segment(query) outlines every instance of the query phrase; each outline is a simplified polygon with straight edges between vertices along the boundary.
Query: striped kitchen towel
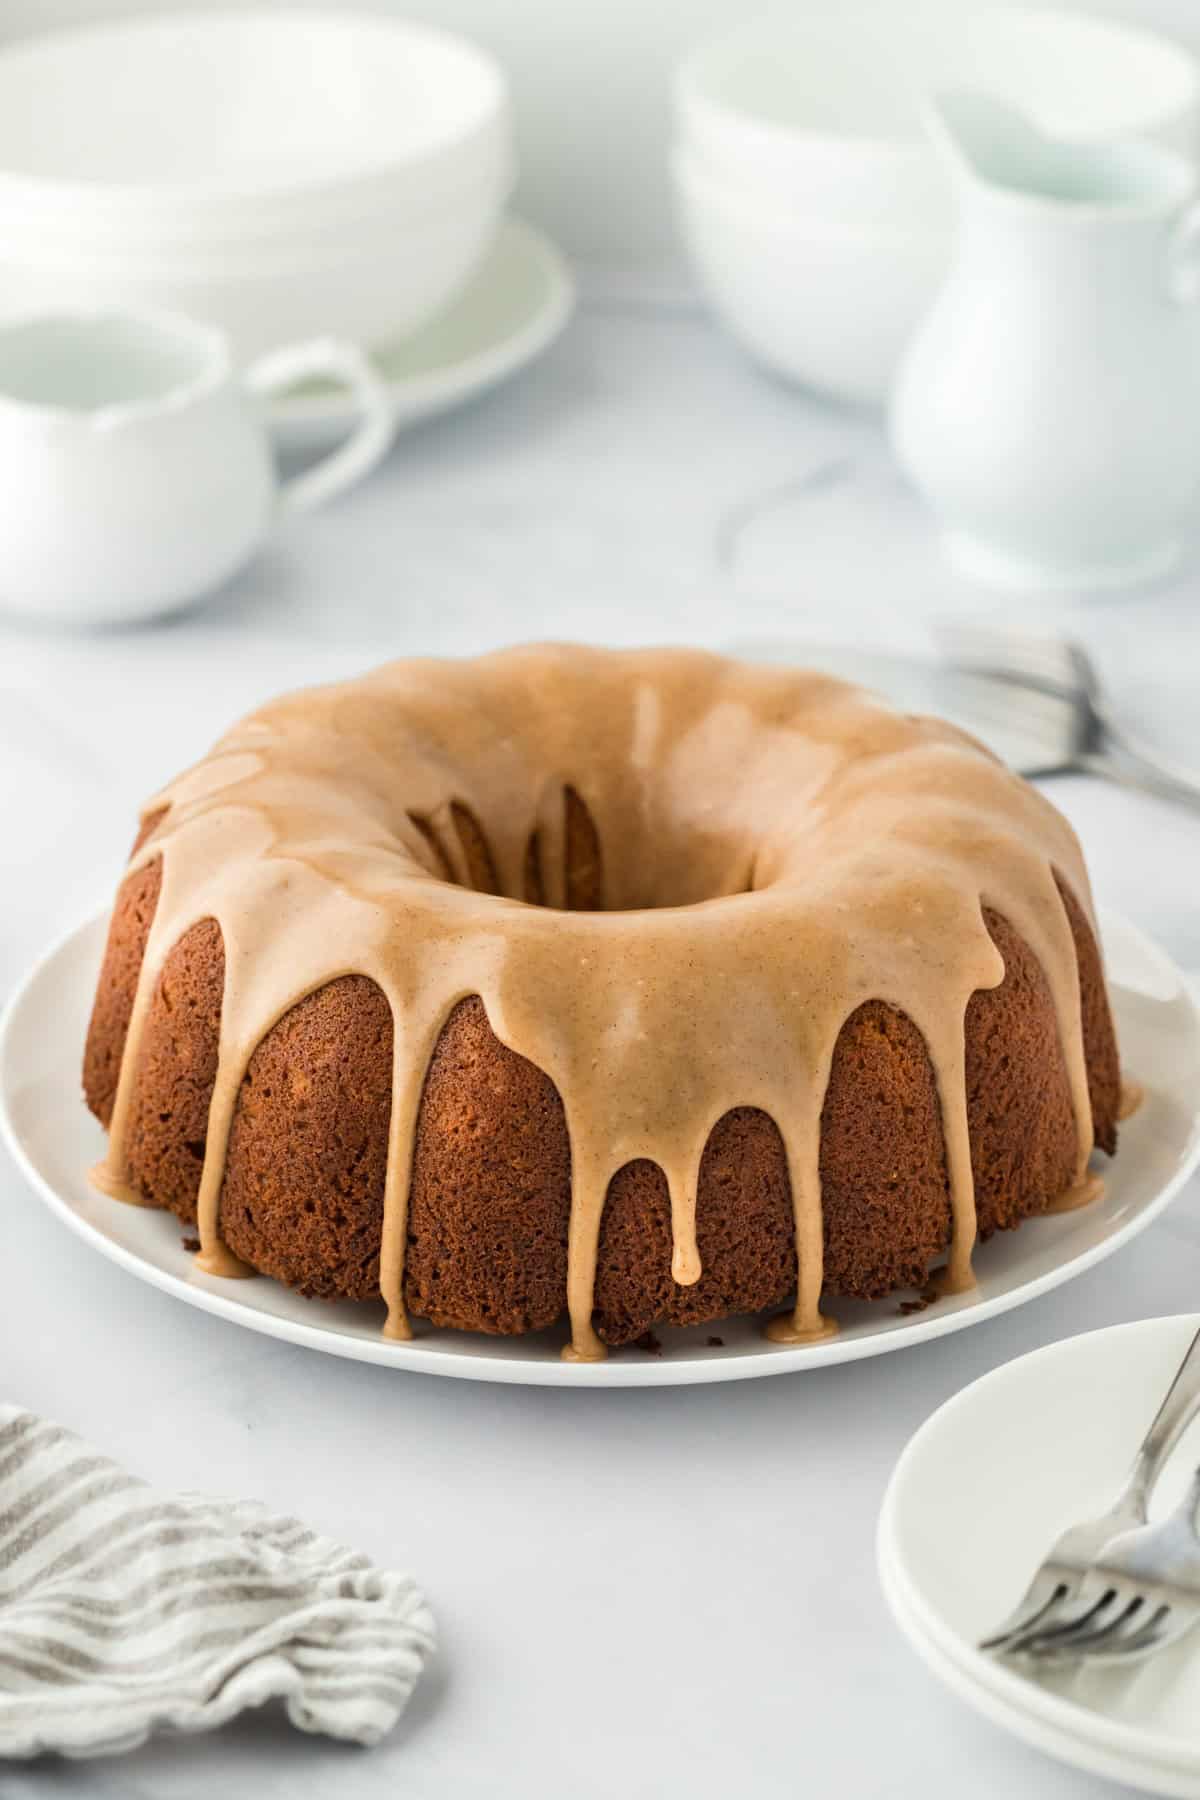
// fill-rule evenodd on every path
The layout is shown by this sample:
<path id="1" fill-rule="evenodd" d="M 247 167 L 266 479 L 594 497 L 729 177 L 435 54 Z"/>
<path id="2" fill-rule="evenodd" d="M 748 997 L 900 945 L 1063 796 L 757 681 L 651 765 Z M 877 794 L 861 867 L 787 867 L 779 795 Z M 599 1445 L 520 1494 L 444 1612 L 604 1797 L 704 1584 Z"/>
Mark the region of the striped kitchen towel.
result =
<path id="1" fill-rule="evenodd" d="M 0 1408 L 0 1757 L 27 1757 L 47 1749 L 78 1756 L 130 1750 L 158 1727 L 191 1732 L 218 1726 L 246 1708 L 280 1696 L 293 1723 L 302 1729 L 374 1745 L 396 1722 L 434 1646 L 434 1623 L 421 1592 L 409 1577 L 381 1570 L 291 1518 L 272 1516 L 255 1504 L 160 1494 L 60 1427 L 12 1406 Z"/>

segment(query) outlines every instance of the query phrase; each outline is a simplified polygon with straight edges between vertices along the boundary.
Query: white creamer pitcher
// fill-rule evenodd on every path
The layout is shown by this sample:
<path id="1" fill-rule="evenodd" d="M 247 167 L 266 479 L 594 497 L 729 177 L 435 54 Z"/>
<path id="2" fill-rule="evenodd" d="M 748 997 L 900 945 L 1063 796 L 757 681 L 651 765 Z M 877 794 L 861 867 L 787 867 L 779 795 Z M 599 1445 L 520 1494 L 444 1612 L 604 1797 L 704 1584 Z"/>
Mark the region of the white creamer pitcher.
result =
<path id="1" fill-rule="evenodd" d="M 385 387 L 356 346 L 323 339 L 270 352 L 239 375 L 223 333 L 174 315 L 129 311 L 63 312 L 0 323 L 0 608 L 60 622 L 115 623 L 150 617 L 186 603 L 224 582 L 258 549 L 280 513 L 320 503 L 362 477 L 384 455 L 393 434 L 393 410 Z M 357 430 L 321 463 L 282 483 L 276 474 L 259 397 L 308 377 L 332 378 L 351 387 L 361 416 Z"/>
<path id="2" fill-rule="evenodd" d="M 1200 311 L 1193 304 L 1200 293 L 1199 225 L 1193 165 L 1174 152 L 1139 142 L 1081 148 L 1044 137 L 1020 112 L 981 93 L 942 93 L 930 106 L 930 128 L 953 172 L 960 213 L 956 254 L 946 283 L 902 360 L 892 395 L 891 426 L 895 455 L 940 519 L 949 556 L 989 585 L 1020 589 L 1113 587 L 1156 578 L 1176 563 L 1200 524 Z"/>

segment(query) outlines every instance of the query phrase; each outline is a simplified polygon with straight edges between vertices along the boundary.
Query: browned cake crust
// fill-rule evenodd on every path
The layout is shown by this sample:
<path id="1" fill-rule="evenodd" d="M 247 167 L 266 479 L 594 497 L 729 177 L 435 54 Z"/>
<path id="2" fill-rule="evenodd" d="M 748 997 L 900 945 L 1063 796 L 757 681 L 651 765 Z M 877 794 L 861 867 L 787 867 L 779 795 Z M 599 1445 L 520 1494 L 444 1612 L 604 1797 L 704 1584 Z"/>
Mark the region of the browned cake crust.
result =
<path id="1" fill-rule="evenodd" d="M 410 1311 L 439 1325 L 501 1334 L 549 1327 L 565 1310 L 571 1155 L 562 1104 L 549 1077 L 495 1038 L 478 997 L 461 1001 L 447 1020 L 429 1068 L 416 1132 L 404 1294 Z M 383 994 L 367 977 L 345 976 L 303 999 L 265 1037 L 251 1059 L 234 1116 L 220 1204 L 221 1237 L 242 1260 L 306 1294 L 377 1300 L 392 1068 L 392 1018 Z M 950 1242 L 949 1190 L 936 1084 L 922 1037 L 907 1017 L 877 1000 L 857 1008 L 839 1035 L 822 1116 L 821 1170 L 827 1294 L 870 1298 L 923 1284 Z M 701 1323 L 782 1303 L 796 1288 L 794 1225 L 784 1148 L 771 1118 L 739 1107 L 717 1122 L 702 1162 L 696 1208 L 703 1276 L 690 1288 L 673 1282 L 667 1185 L 656 1164 L 634 1161 L 612 1178 L 603 1215 L 595 1293 L 595 1328 L 609 1344 L 630 1342 L 655 1325 Z M 1069 1086 L 1050 989 L 1038 962 L 1005 920 L 989 912 L 986 924 L 1006 964 L 1003 984 L 973 996 L 965 1020 L 968 1114 L 981 1237 L 1046 1210 L 1072 1181 L 1076 1144 Z M 191 928 L 167 956 L 146 1023 L 127 1142 L 130 1179 L 149 1202 L 194 1222 L 216 1062 L 224 977 L 224 948 L 215 922 Z M 89 1108 L 107 1126 L 139 971 L 158 896 L 161 866 L 154 861 L 129 876 L 118 894 L 85 1052 L 84 1085 Z M 1096 1145 L 1113 1151 L 1121 1082 L 1100 956 L 1081 907 L 1063 887 L 1077 953 Z M 587 815 L 574 817 L 569 892 L 576 905 L 588 905 L 598 851 Z M 486 849 L 459 820 L 475 879 L 487 881 Z"/>

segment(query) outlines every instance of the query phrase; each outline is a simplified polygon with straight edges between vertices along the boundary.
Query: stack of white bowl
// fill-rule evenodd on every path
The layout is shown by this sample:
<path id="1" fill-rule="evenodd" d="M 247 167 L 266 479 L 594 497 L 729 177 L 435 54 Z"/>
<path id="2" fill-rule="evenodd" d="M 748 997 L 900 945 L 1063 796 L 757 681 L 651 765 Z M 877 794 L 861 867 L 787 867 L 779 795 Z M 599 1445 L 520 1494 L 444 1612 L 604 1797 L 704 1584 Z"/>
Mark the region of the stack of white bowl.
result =
<path id="1" fill-rule="evenodd" d="M 950 85 L 984 88 L 1022 106 L 1046 131 L 1084 142 L 1132 134 L 1153 137 L 1195 156 L 1200 134 L 1200 84 L 1194 59 L 1176 45 L 1145 32 L 1084 16 L 1015 7 L 978 7 L 960 0 L 907 0 L 902 8 L 845 0 L 836 8 L 813 7 L 742 29 L 699 48 L 680 66 L 675 83 L 676 136 L 672 167 L 682 231 L 697 276 L 718 316 L 760 362 L 793 379 L 855 403 L 881 404 L 904 345 L 937 288 L 951 248 L 953 203 L 941 170 L 922 136 L 922 105 L 931 90 Z"/>
<path id="2" fill-rule="evenodd" d="M 249 10 L 135 18 L 13 43 L 0 51 L 0 314 L 7 317 L 48 306 L 155 306 L 186 313 L 227 329 L 243 359 L 281 343 L 327 332 L 372 344 L 416 330 L 463 289 L 495 238 L 515 176 L 509 97 L 503 74 L 489 56 L 462 39 L 426 27 L 366 14 Z"/>

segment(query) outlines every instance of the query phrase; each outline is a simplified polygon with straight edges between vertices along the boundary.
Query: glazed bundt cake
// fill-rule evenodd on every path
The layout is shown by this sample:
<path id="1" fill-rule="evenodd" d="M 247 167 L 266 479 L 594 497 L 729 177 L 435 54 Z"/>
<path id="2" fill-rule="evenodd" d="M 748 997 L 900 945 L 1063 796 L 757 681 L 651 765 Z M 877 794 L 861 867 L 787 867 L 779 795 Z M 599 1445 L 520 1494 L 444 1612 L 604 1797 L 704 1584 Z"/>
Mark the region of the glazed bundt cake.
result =
<path id="1" fill-rule="evenodd" d="M 111 1141 L 95 1179 L 108 1193 L 172 1211 L 198 1237 L 201 1267 L 225 1275 L 262 1272 L 309 1295 L 385 1301 L 389 1334 L 408 1336 L 408 1314 L 457 1330 L 522 1334 L 569 1316 L 569 1356 L 590 1359 L 659 1325 L 698 1323 L 794 1303 L 768 1330 L 790 1344 L 824 1333 L 821 1294 L 874 1298 L 925 1284 L 940 1264 L 951 1288 L 969 1283 L 975 1240 L 1085 1197 L 1091 1149 L 1115 1150 L 1120 1073 L 1084 863 L 1072 829 L 1046 800 L 953 726 L 905 715 L 838 681 L 685 651 L 615 652 L 551 645 L 458 662 L 413 660 L 264 706 L 149 804 L 116 902 L 84 1056 L 84 1092 Z"/>

